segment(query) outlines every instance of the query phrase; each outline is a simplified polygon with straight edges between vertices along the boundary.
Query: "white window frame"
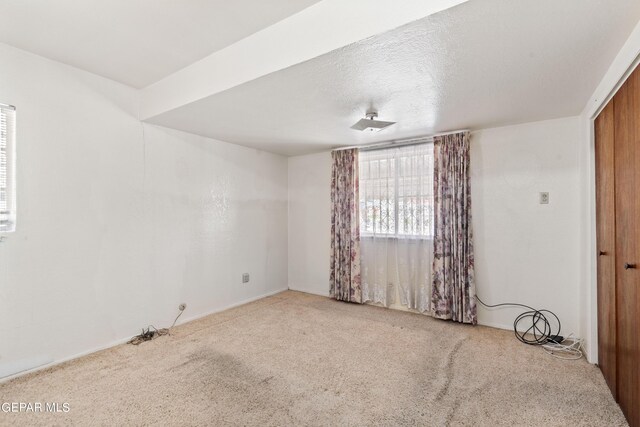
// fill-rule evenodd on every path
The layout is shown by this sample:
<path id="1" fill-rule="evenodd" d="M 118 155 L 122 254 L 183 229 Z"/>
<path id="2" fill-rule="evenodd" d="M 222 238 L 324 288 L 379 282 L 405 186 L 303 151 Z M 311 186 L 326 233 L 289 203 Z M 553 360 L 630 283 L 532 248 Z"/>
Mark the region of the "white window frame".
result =
<path id="1" fill-rule="evenodd" d="M 12 105 L 0 104 L 0 233 L 7 233 L 14 232 L 16 228 L 16 109 Z"/>

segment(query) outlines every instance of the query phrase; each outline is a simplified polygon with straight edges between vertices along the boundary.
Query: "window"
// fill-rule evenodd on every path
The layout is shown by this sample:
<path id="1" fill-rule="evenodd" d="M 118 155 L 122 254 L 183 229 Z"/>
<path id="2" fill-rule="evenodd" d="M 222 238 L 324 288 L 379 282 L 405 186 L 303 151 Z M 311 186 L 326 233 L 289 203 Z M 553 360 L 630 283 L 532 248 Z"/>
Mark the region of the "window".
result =
<path id="1" fill-rule="evenodd" d="M 15 107 L 0 104 L 0 232 L 10 232 L 15 231 L 16 220 L 15 185 Z"/>
<path id="2" fill-rule="evenodd" d="M 398 238 L 411 237 L 431 238 L 433 234 L 433 143 L 420 143 L 422 144 L 359 152 L 360 227 L 362 236 L 379 235 Z"/>

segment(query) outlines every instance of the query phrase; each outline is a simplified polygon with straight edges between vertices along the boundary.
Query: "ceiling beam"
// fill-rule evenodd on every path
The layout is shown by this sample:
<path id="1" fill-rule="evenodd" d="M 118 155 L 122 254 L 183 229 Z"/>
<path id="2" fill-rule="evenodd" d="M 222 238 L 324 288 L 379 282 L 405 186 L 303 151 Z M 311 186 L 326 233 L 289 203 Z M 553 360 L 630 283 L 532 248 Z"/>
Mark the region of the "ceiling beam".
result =
<path id="1" fill-rule="evenodd" d="M 387 31 L 468 1 L 466 0 L 381 0 L 323 0 L 306 9 L 204 58 L 143 89 L 141 93 L 140 119 L 147 120 L 159 115 L 266 75 L 314 58 L 342 47 Z"/>

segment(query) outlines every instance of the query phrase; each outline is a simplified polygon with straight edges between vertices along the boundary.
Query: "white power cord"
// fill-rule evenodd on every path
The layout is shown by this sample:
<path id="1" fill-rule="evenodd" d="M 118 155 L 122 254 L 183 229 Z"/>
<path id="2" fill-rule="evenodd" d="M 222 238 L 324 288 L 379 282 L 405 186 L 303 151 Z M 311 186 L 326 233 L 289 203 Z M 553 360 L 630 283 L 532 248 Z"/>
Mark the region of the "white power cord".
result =
<path id="1" fill-rule="evenodd" d="M 550 342 L 541 346 L 548 354 L 559 359 L 566 360 L 577 360 L 583 357 L 582 346 L 583 342 L 583 338 L 576 338 L 573 333 L 572 333 L 559 343 L 554 342 Z"/>

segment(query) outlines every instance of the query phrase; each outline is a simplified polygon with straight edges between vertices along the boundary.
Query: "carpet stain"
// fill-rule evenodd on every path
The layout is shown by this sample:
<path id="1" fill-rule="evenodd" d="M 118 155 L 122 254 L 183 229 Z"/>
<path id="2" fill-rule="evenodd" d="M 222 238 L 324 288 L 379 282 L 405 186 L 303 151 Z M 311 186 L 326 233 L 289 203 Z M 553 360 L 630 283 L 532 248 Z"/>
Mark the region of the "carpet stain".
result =
<path id="1" fill-rule="evenodd" d="M 445 398 L 449 392 L 449 388 L 450 388 L 454 378 L 454 365 L 456 356 L 460 351 L 463 345 L 468 339 L 467 337 L 463 337 L 456 342 L 446 356 L 445 360 L 446 362 L 442 370 L 444 378 L 444 383 L 441 388 L 436 394 L 434 399 L 436 402 L 440 401 Z"/>

